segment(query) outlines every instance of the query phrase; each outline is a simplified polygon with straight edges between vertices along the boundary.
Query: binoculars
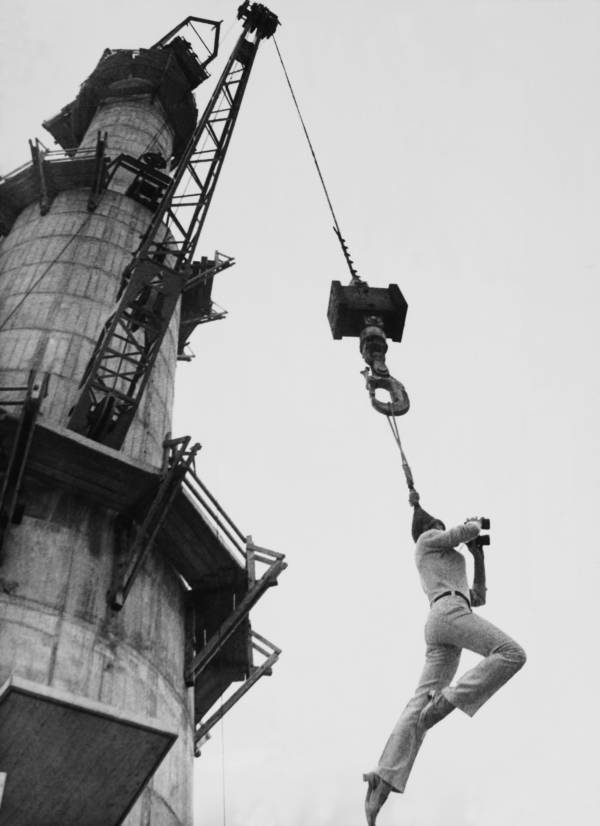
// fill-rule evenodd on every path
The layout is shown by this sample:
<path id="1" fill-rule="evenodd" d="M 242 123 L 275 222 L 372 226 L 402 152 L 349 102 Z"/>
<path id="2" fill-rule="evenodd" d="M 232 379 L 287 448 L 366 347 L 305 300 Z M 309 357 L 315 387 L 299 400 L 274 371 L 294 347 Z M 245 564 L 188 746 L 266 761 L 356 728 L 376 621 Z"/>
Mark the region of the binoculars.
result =
<path id="1" fill-rule="evenodd" d="M 490 545 L 490 535 L 479 535 L 473 541 L 477 546 L 481 547 Z M 490 530 L 490 518 L 481 517 L 479 520 L 481 524 L 481 530 Z"/>

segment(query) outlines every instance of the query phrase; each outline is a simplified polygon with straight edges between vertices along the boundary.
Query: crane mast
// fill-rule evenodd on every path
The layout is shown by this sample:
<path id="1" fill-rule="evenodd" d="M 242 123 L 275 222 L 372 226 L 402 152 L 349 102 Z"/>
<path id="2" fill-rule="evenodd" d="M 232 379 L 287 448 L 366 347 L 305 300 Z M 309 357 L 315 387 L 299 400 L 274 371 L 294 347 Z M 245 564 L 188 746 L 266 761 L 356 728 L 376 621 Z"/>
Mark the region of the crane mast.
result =
<path id="1" fill-rule="evenodd" d="M 188 283 L 196 284 L 203 276 L 203 268 L 193 258 L 225 157 L 260 41 L 273 35 L 279 23 L 278 18 L 262 4 L 245 2 L 239 8 L 237 17 L 243 20 L 243 29 L 209 101 L 185 149 L 137 250 L 123 273 L 117 307 L 104 326 L 81 383 L 79 398 L 70 413 L 68 428 L 114 448 L 121 448 L 140 402 L 164 337 L 182 294 Z M 205 275 L 212 277 L 224 263 L 211 268 Z"/>

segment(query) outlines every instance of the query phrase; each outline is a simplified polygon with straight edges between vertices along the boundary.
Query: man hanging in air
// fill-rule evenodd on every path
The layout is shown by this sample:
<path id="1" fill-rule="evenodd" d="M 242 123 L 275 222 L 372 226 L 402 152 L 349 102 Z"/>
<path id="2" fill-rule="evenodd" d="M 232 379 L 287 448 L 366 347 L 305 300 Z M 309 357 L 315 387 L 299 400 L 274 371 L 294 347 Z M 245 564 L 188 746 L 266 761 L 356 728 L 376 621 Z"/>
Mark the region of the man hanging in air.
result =
<path id="1" fill-rule="evenodd" d="M 527 656 L 519 645 L 494 625 L 473 613 L 472 608 L 485 604 L 486 589 L 483 544 L 480 534 L 483 519 L 467 519 L 463 525 L 446 530 L 443 522 L 430 515 L 419 506 L 419 494 L 411 488 L 410 501 L 414 508 L 412 533 L 416 546 L 415 555 L 422 586 L 430 604 L 430 612 L 425 627 L 426 661 L 417 689 L 394 727 L 375 770 L 363 776 L 368 785 L 365 807 L 368 826 L 375 826 L 376 816 L 391 792 L 403 792 L 412 767 L 427 730 L 457 708 L 471 716 L 505 683 L 524 665 Z M 451 686 L 463 648 L 476 652 L 485 658 Z M 464 542 L 474 558 L 473 588 L 468 587 L 465 558 L 455 547 Z"/>

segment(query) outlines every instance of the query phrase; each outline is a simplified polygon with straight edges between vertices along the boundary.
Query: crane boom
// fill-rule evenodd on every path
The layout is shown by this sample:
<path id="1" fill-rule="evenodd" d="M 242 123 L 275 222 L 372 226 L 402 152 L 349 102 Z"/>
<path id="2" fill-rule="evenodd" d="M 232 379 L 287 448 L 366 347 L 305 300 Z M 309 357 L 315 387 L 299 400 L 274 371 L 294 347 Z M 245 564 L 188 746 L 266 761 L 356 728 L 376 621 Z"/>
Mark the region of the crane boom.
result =
<path id="1" fill-rule="evenodd" d="M 138 407 L 166 332 L 187 281 L 199 274 L 199 267 L 193 258 L 229 144 L 260 41 L 273 35 L 279 22 L 277 17 L 262 4 L 245 2 L 238 9 L 238 17 L 243 20 L 243 29 L 211 97 L 186 147 L 138 248 L 123 274 L 117 307 L 105 324 L 80 385 L 80 395 L 70 414 L 69 428 L 114 448 L 121 448 Z"/>

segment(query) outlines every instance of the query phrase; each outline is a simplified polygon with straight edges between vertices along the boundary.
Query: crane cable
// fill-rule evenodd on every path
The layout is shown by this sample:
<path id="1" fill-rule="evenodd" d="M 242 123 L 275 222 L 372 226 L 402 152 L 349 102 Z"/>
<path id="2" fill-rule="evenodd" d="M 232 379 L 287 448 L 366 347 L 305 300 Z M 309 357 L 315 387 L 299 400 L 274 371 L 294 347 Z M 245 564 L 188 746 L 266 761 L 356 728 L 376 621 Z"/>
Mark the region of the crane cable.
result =
<path id="1" fill-rule="evenodd" d="M 221 778 L 222 782 L 221 795 L 223 826 L 226 826 L 227 820 L 227 805 L 226 782 L 226 761 L 225 738 L 225 734 L 223 708 L 223 694 L 221 694 L 220 701 L 221 714 L 222 714 L 220 722 L 221 738 Z M 222 672 L 222 663 L 219 666 L 219 671 Z"/>
<path id="2" fill-rule="evenodd" d="M 334 223 L 334 229 L 339 241 L 354 284 L 361 282 L 349 252 L 347 244 L 341 233 L 341 231 L 326 184 L 295 93 L 275 36 L 272 37 L 284 74 L 288 86 L 318 174 Z M 409 500 L 412 505 L 418 503 L 419 495 L 415 489 L 413 475 L 402 445 L 397 424 L 393 415 L 386 415 L 390 429 L 400 452 L 403 470 L 409 492 Z"/>
<path id="3" fill-rule="evenodd" d="M 317 157 L 302 114 L 288 73 L 275 36 L 272 37 L 284 74 L 289 89 L 305 136 L 326 198 L 328 206 L 334 222 L 334 231 L 339 241 L 345 260 L 350 271 L 353 284 L 361 281 L 357 272 L 346 242 L 342 235 L 340 227 Z"/>

